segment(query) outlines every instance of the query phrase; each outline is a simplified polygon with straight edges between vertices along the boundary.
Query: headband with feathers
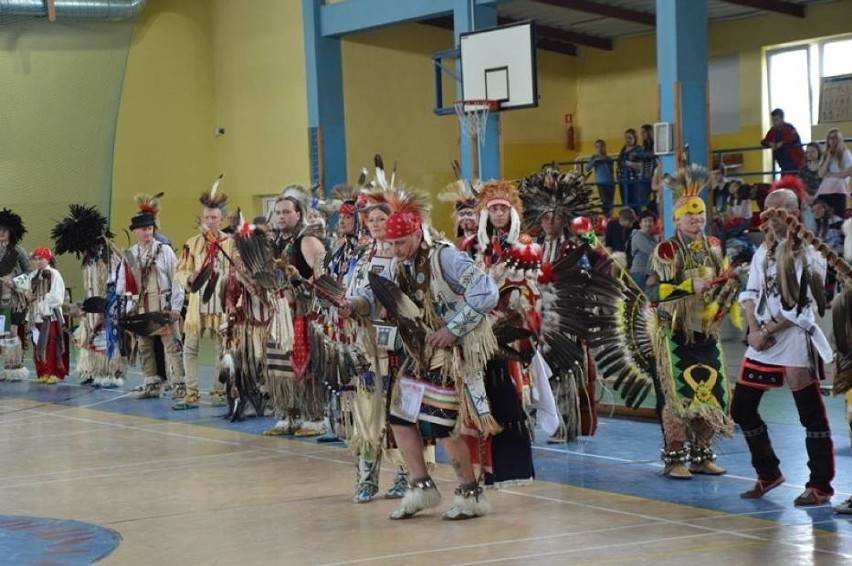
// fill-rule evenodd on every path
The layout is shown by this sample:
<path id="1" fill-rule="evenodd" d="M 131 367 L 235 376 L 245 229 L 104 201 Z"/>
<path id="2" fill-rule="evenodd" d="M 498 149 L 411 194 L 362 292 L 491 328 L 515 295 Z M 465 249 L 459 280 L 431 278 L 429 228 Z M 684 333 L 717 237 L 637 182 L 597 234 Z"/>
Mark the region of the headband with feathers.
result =
<path id="1" fill-rule="evenodd" d="M 517 187 L 510 182 L 503 180 L 494 180 L 480 186 L 477 196 L 477 202 L 475 210 L 479 216 L 479 225 L 477 239 L 481 250 L 486 250 L 490 239 L 487 232 L 489 207 L 499 204 L 509 206 L 510 224 L 507 236 L 507 242 L 512 245 L 516 242 L 521 230 L 521 222 L 520 217 L 523 213 L 523 207 Z"/>
<path id="2" fill-rule="evenodd" d="M 51 230 L 51 237 L 55 243 L 54 249 L 56 254 L 74 253 L 78 258 L 96 249 L 106 239 L 111 239 L 113 235 L 108 228 L 108 221 L 95 206 L 89 206 L 71 203 L 68 214 Z"/>
<path id="3" fill-rule="evenodd" d="M 9 243 L 12 248 L 20 242 L 27 231 L 20 216 L 7 208 L 3 208 L 0 212 L 0 226 L 5 227 L 9 232 Z"/>
<path id="4" fill-rule="evenodd" d="M 683 198 L 698 197 L 708 184 L 708 173 L 705 167 L 696 164 L 691 165 L 680 169 L 673 175 L 665 175 L 664 182 L 673 192 L 676 201 Z"/>
<path id="5" fill-rule="evenodd" d="M 228 199 L 227 195 L 218 191 L 220 185 L 223 178 L 223 174 L 220 174 L 213 183 L 209 191 L 202 193 L 199 200 L 205 208 L 214 209 L 220 209 L 224 207 Z"/>
<path id="6" fill-rule="evenodd" d="M 688 213 L 695 214 L 706 211 L 706 206 L 700 196 L 708 183 L 708 172 L 702 165 L 692 164 L 678 170 L 673 176 L 666 174 L 662 182 L 672 190 L 674 197 L 674 214 L 675 220 Z"/>
<path id="7" fill-rule="evenodd" d="M 592 185 L 586 184 L 584 176 L 576 172 L 562 173 L 557 169 L 548 168 L 522 179 L 519 185 L 519 191 L 523 206 L 524 230 L 530 230 L 540 227 L 542 217 L 549 212 L 562 216 L 569 224 L 575 217 L 591 217 L 600 212 L 601 206 L 600 200 L 594 193 Z"/>

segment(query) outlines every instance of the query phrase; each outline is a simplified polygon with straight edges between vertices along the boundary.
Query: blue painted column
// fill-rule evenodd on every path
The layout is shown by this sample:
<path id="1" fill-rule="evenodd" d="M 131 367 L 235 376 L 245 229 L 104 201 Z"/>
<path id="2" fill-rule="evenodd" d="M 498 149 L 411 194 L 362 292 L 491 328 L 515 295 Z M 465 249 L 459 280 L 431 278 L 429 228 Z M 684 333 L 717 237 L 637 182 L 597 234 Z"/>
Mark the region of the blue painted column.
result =
<path id="1" fill-rule="evenodd" d="M 683 164 L 681 150 L 688 143 L 691 162 L 707 166 L 709 148 L 707 84 L 708 79 L 707 0 L 656 0 L 656 42 L 661 121 L 673 123 L 676 154 L 662 157 L 664 172 L 671 173 Z M 670 191 L 664 190 L 662 213 L 665 237 L 669 237 L 674 234 L 672 196 Z M 705 194 L 705 202 L 709 197 Z"/>
<path id="2" fill-rule="evenodd" d="M 471 31 L 493 27 L 497 25 L 497 11 L 495 5 L 481 5 L 464 0 L 455 0 L 454 7 L 454 25 L 455 43 L 458 48 L 460 34 Z M 481 170 L 478 178 L 484 180 L 496 179 L 501 178 L 499 116 L 492 113 L 488 118 L 485 137 L 481 146 Z M 464 133 L 460 131 L 460 163 L 464 177 L 473 180 L 472 172 L 474 167 L 471 161 L 470 140 Z M 461 98 L 463 94 L 461 85 L 457 85 L 457 98 Z"/>
<path id="3" fill-rule="evenodd" d="M 321 32 L 321 0 L 302 0 L 309 132 L 312 185 L 322 182 L 326 191 L 337 184 L 346 182 L 346 152 L 341 41 L 339 37 L 324 37 Z M 321 133 L 321 137 L 316 136 L 317 128 Z M 323 157 L 318 161 L 318 154 Z"/>

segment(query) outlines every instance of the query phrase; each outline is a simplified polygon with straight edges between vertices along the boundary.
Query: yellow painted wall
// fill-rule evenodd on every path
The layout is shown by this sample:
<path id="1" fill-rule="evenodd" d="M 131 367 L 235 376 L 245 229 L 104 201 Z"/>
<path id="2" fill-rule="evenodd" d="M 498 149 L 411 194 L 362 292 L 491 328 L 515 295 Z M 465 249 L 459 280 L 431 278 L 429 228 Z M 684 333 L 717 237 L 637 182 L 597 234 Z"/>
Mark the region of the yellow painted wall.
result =
<path id="1" fill-rule="evenodd" d="M 213 71 L 213 27 L 209 0 L 153 0 L 138 18 L 128 59 L 116 139 L 112 221 L 119 245 L 125 246 L 128 240 L 123 232 L 137 208 L 132 198 L 136 193 L 165 191 L 160 218 L 161 230 L 178 246 L 195 231 L 195 218 L 198 214 L 198 197 L 219 173 L 216 142 L 213 133 L 216 122 Z"/>
<path id="2" fill-rule="evenodd" d="M 220 170 L 226 174 L 225 188 L 235 204 L 257 213 L 257 195 L 275 193 L 284 183 L 308 181 L 307 125 L 300 3 L 295 1 L 153 0 L 139 21 L 130 52 L 116 148 L 114 217 L 124 223 L 132 211 L 131 195 L 138 190 L 167 190 L 162 229 L 178 242 L 191 233 L 197 196 Z M 455 118 L 434 116 L 432 53 L 452 47 L 452 33 L 429 26 L 410 24 L 347 37 L 343 43 L 348 178 L 355 179 L 361 166 L 372 167 L 372 155 L 382 152 L 389 166 L 398 161 L 400 180 L 434 193 L 452 178 L 448 163 L 458 156 L 458 126 Z M 578 58 L 539 51 L 540 107 L 503 114 L 504 176 L 518 177 L 551 160 L 568 160 L 591 153 L 593 139 L 604 138 L 612 153 L 620 149 L 624 129 L 657 120 L 658 104 L 654 35 L 618 39 L 612 52 L 581 47 Z M 715 23 L 710 27 L 710 56 L 739 53 L 741 131 L 712 138 L 712 147 L 751 145 L 760 139 L 765 123 L 761 83 L 764 46 L 846 32 L 852 17 L 852 0 L 843 1 L 809 7 L 807 20 L 772 15 Z M 564 114 L 573 112 L 579 146 L 575 153 L 564 150 Z M 449 209 L 439 205 L 435 217 L 440 227 L 449 226 Z M 227 128 L 224 138 L 212 137 L 216 126 Z M 746 162 L 746 168 L 761 168 L 758 156 Z M 452 93 L 452 82 L 445 77 L 445 91 Z"/>
<path id="3" fill-rule="evenodd" d="M 221 171 L 225 174 L 224 187 L 234 206 L 241 206 L 249 220 L 261 212 L 258 195 L 277 194 L 286 184 L 294 183 L 309 184 L 307 102 L 301 8 L 301 2 L 293 0 L 255 0 L 239 2 L 232 0 L 213 0 L 214 70 L 216 125 L 226 128 L 226 134 L 216 141 Z"/>

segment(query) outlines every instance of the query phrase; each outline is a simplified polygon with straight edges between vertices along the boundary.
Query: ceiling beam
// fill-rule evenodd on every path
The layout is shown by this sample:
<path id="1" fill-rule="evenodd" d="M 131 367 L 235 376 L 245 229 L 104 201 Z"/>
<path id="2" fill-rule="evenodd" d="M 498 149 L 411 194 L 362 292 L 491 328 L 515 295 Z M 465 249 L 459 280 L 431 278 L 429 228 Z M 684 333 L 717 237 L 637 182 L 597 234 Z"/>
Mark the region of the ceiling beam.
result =
<path id="1" fill-rule="evenodd" d="M 573 44 L 554 40 L 544 37 L 537 37 L 536 42 L 536 47 L 543 50 L 559 53 L 564 55 L 573 56 L 577 56 L 577 46 Z"/>
<path id="2" fill-rule="evenodd" d="M 805 5 L 794 4 L 780 0 L 721 0 L 727 3 L 754 8 L 766 11 L 774 12 L 798 18 L 805 18 Z"/>
<path id="3" fill-rule="evenodd" d="M 544 38 L 566 43 L 576 44 L 609 51 L 613 49 L 613 39 L 581 33 L 543 25 L 536 23 L 536 36 L 539 38 Z M 506 17 L 498 17 L 498 25 L 514 24 L 522 20 Z"/>
<path id="4" fill-rule="evenodd" d="M 577 46 L 571 43 L 567 43 L 550 37 L 541 36 L 536 34 L 536 46 L 541 49 L 566 55 L 577 56 Z M 420 20 L 419 23 L 448 30 L 452 31 L 454 28 L 452 16 L 442 16 L 438 17 Z"/>
<path id="5" fill-rule="evenodd" d="M 653 13 L 646 12 L 599 3 L 591 0 L 533 0 L 536 2 L 577 11 L 590 13 L 607 17 L 624 20 L 652 27 L 655 27 L 656 19 Z"/>

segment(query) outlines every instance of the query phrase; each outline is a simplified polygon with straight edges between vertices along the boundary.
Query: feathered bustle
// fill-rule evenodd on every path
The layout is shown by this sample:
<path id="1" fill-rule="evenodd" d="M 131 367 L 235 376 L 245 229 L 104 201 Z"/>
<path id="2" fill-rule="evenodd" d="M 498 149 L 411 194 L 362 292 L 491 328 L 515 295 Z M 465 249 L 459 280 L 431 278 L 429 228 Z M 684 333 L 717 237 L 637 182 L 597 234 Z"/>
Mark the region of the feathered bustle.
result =
<path id="1" fill-rule="evenodd" d="M 95 206 L 89 206 L 71 203 L 68 214 L 51 230 L 51 237 L 55 243 L 55 254 L 60 255 L 67 253 L 74 253 L 78 258 L 98 248 L 105 240 L 114 237 L 108 227 L 108 221 Z"/>
<path id="2" fill-rule="evenodd" d="M 20 216 L 7 208 L 3 208 L 0 212 L 0 226 L 5 227 L 9 232 L 9 242 L 10 246 L 15 246 L 20 242 L 27 231 Z"/>
<path id="3" fill-rule="evenodd" d="M 569 223 L 576 217 L 592 217 L 600 212 L 601 204 L 593 189 L 593 185 L 586 184 L 584 176 L 575 172 L 563 173 L 554 168 L 548 168 L 522 179 L 519 185 L 520 198 L 523 204 L 523 225 L 525 230 L 533 230 L 540 227 L 541 219 L 548 211 L 560 215 Z"/>

